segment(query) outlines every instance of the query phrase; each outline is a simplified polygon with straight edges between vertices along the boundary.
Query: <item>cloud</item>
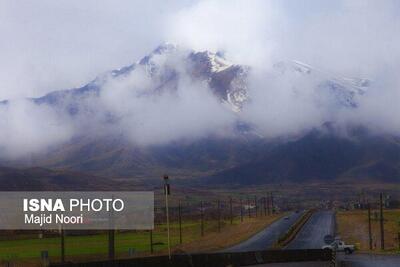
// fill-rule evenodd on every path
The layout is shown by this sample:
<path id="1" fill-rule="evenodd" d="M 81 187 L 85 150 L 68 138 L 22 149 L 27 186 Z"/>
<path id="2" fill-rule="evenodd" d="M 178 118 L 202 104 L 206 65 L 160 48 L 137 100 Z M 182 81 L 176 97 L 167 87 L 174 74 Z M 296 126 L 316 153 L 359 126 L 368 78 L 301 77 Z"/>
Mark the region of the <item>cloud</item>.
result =
<path id="1" fill-rule="evenodd" d="M 117 1 L 97 0 L 80 1 L 76 0 L 62 0 L 58 1 L 44 0 L 39 2 L 13 1 L 0 1 L 0 33 L 2 40 L 0 44 L 0 101 L 4 99 L 27 97 L 38 97 L 51 91 L 76 87 L 86 83 L 105 71 L 127 65 L 139 59 L 152 48 L 160 44 L 163 40 L 162 28 L 165 17 L 188 4 L 186 0 L 158 1 L 139 1 L 121 0 Z"/>
<path id="2" fill-rule="evenodd" d="M 368 77 L 373 80 L 379 72 L 398 61 L 400 54 L 399 48 L 400 40 L 397 35 L 400 19 L 396 11 L 400 7 L 398 2 L 389 0 L 383 1 L 366 1 L 344 1 L 338 2 L 337 6 L 328 12 L 315 12 L 306 18 L 302 17 L 290 24 L 287 41 L 281 44 L 279 53 L 292 58 L 296 58 L 318 67 L 325 68 L 349 76 Z"/>
<path id="3" fill-rule="evenodd" d="M 100 100 L 106 110 L 117 117 L 119 130 L 132 142 L 139 145 L 158 144 L 163 144 L 174 141 L 185 139 L 191 140 L 212 135 L 228 135 L 235 120 L 234 114 L 222 106 L 209 87 L 207 83 L 193 80 L 188 71 L 186 59 L 187 54 L 181 55 L 179 50 L 163 55 L 159 55 L 152 58 L 152 62 L 158 64 L 159 69 L 155 70 L 155 78 L 149 74 L 145 66 L 138 65 L 131 74 L 111 81 L 104 85 Z M 168 75 L 175 77 L 170 84 L 165 85 L 165 80 L 170 80 Z M 163 82 L 158 83 L 161 76 Z"/>
<path id="4" fill-rule="evenodd" d="M 264 71 L 251 74 L 249 81 L 249 93 L 251 97 L 250 103 L 244 107 L 243 112 L 241 116 L 243 120 L 250 123 L 255 126 L 257 131 L 267 138 L 286 137 L 299 135 L 313 128 L 319 127 L 325 122 L 331 120 L 329 112 L 338 107 L 333 103 L 334 99 L 327 92 L 320 89 L 319 84 L 324 80 L 316 77 L 312 78 L 307 74 L 301 74 L 291 71 L 286 72 L 282 74 L 274 72 L 267 72 Z"/>
<path id="5" fill-rule="evenodd" d="M 68 117 L 62 114 L 57 113 L 54 109 L 46 105 L 37 105 L 27 100 L 17 100 L 5 105 L 0 105 L 0 156 L 13 158 L 35 152 L 41 151 L 46 148 L 68 141 L 73 136 L 74 131 Z"/>
<path id="6" fill-rule="evenodd" d="M 275 5 L 270 1 L 254 0 L 256 1 L 230 1 L 226 0 L 218 1 L 207 1 L 200 1 L 186 8 L 184 8 L 169 18 L 166 27 L 166 38 L 180 44 L 196 50 L 201 50 L 224 51 L 231 60 L 248 65 L 263 64 L 270 59 L 272 52 L 277 44 L 276 41 L 276 28 L 282 27 L 284 20 L 280 13 L 279 5 Z"/>
<path id="7" fill-rule="evenodd" d="M 378 133 L 400 134 L 399 106 L 396 101 L 400 96 L 400 38 L 397 31 L 400 27 L 399 2 L 390 0 L 380 1 L 337 1 L 328 3 L 315 0 L 303 1 L 278 0 L 264 1 L 225 0 L 219 1 L 147 1 L 121 1 L 117 4 L 107 1 L 44 1 L 35 4 L 15 1 L 0 1 L 0 33 L 6 42 L 0 42 L 0 99 L 38 96 L 59 89 L 76 87 L 86 83 L 104 71 L 131 64 L 165 39 L 177 43 L 185 54 L 189 49 L 223 51 L 226 58 L 236 63 L 250 66 L 251 70 L 247 85 L 251 99 L 238 116 L 221 105 L 206 84 L 192 79 L 185 68 L 185 57 L 178 52 L 169 58 L 161 57 L 155 59 L 166 75 L 173 69 L 178 77 L 169 89 L 150 94 L 160 81 L 149 76 L 146 69 L 138 68 L 129 75 L 104 83 L 99 97 L 85 103 L 87 110 L 73 117 L 45 105 L 34 105 L 28 101 L 15 101 L 9 106 L 0 106 L 0 141 L 0 146 L 5 154 L 24 154 L 50 147 L 84 134 L 119 134 L 138 145 L 163 144 L 179 140 L 204 138 L 211 135 L 231 136 L 238 119 L 253 125 L 261 134 L 268 138 L 297 135 L 319 127 L 327 121 L 334 121 L 340 127 L 348 125 L 362 125 Z M 337 98 L 333 92 L 320 87 L 322 82 L 338 77 L 358 77 L 373 80 L 369 89 L 357 98 L 358 109 L 339 108 Z M 294 59 L 302 61 L 315 67 L 316 75 L 289 73 L 280 76 L 274 67 L 277 62 L 289 62 Z"/>

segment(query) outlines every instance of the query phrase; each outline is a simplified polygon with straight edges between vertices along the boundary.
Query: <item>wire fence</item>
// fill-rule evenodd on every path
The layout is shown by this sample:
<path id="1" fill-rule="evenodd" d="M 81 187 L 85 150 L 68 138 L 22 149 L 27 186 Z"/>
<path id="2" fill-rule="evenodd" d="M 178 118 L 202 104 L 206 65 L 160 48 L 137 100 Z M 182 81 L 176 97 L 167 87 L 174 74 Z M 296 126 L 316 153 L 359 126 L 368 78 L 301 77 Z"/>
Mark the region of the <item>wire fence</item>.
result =
<path id="1" fill-rule="evenodd" d="M 113 231 L 113 240 L 110 244 L 110 234 L 106 231 L 71 231 L 64 231 L 64 245 L 61 242 L 60 232 L 54 231 L 11 231 L 2 233 L 4 241 L 0 241 L 0 266 L 45 266 L 52 262 L 62 262 L 61 255 L 64 253 L 64 261 L 74 260 L 78 261 L 110 258 L 110 246 L 114 247 L 112 258 L 125 258 L 164 254 L 167 246 L 167 226 L 165 222 L 166 208 L 158 203 L 155 207 L 154 229 L 150 231 Z M 254 218 L 268 216 L 277 211 L 272 197 L 269 193 L 266 197 L 254 196 L 239 198 L 230 197 L 193 201 L 181 201 L 169 208 L 171 239 L 171 247 L 176 247 L 184 243 L 194 242 L 204 236 L 223 231 L 227 226 L 240 224 Z M 63 245 L 64 251 L 60 251 Z"/>

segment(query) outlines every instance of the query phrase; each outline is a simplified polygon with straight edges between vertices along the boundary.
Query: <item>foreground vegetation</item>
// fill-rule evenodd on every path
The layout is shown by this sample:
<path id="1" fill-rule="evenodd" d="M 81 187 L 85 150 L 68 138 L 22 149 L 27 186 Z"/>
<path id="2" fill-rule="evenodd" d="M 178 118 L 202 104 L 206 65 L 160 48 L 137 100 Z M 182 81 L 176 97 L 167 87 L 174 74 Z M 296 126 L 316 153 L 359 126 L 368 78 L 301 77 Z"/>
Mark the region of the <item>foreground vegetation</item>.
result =
<path id="1" fill-rule="evenodd" d="M 182 244 L 180 244 L 179 235 L 179 224 L 175 223 L 171 224 L 171 243 L 174 250 L 183 250 L 188 252 L 214 250 L 220 249 L 237 243 L 249 237 L 271 223 L 279 217 L 279 215 L 272 215 L 255 218 L 245 218 L 243 222 L 236 218 L 231 225 L 229 220 L 223 221 L 220 233 L 218 230 L 218 224 L 216 220 L 210 220 L 206 221 L 204 231 L 204 237 L 201 236 L 200 223 L 197 221 L 184 221 L 182 224 Z M 31 237 L 27 239 L 13 240 L 6 240 L 0 241 L 0 262 L 24 262 L 26 266 L 30 265 L 34 266 L 39 263 L 41 251 L 48 251 L 51 263 L 60 261 L 60 237 L 52 237 L 39 239 L 38 237 Z M 106 259 L 108 251 L 108 233 L 100 233 L 95 235 L 75 236 L 67 235 L 65 239 L 66 259 L 75 261 L 95 259 Z M 115 249 L 117 258 L 129 257 L 128 251 L 134 248 L 134 256 L 150 255 L 150 231 L 131 231 L 129 232 L 117 232 L 115 236 Z M 166 224 L 157 225 L 153 233 L 153 246 L 154 250 L 153 254 L 165 254 L 167 246 Z"/>

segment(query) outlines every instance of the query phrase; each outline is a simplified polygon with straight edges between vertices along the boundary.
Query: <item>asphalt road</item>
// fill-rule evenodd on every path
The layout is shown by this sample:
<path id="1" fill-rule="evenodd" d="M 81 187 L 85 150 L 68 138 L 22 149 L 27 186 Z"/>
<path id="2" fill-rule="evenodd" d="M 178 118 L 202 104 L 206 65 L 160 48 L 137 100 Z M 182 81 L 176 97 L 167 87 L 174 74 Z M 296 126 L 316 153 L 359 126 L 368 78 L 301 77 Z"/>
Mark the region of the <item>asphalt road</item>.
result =
<path id="1" fill-rule="evenodd" d="M 400 267 L 400 255 L 382 255 L 360 254 L 356 254 L 346 255 L 343 253 L 338 253 L 337 257 L 339 262 L 337 266 L 346 267 Z M 331 263 L 327 262 L 295 262 L 293 263 L 275 263 L 258 265 L 254 265 L 254 267 L 316 267 L 329 267 Z"/>
<path id="2" fill-rule="evenodd" d="M 287 231 L 290 227 L 293 224 L 297 221 L 304 212 L 295 213 L 294 212 L 288 215 L 288 219 L 282 218 L 276 221 L 258 233 L 247 240 L 232 247 L 226 249 L 221 252 L 241 252 L 263 250 L 269 248 L 277 241 L 279 237 Z"/>
<path id="3" fill-rule="evenodd" d="M 338 256 L 338 260 L 341 262 L 339 266 L 348 267 L 400 267 L 400 255 L 384 255 L 362 254 L 356 254 L 346 255 L 341 252 Z"/>
<path id="4" fill-rule="evenodd" d="M 329 234 L 333 235 L 335 231 L 335 217 L 333 211 L 318 211 L 311 216 L 311 217 L 303 227 L 292 242 L 285 249 L 320 249 L 325 244 L 323 239 L 325 235 Z"/>
<path id="5" fill-rule="evenodd" d="M 257 265 L 249 266 L 247 267 L 329 267 L 331 266 L 329 262 L 294 262 L 290 263 L 274 263 Z"/>
<path id="6" fill-rule="evenodd" d="M 334 212 L 330 211 L 319 211 L 313 214 L 313 215 L 303 227 L 295 238 L 285 249 L 318 249 L 325 245 L 323 239 L 325 235 L 329 234 L 333 235 L 335 231 L 334 216 Z M 343 253 L 338 253 L 337 258 L 339 262 L 339 266 L 346 267 L 400 267 L 400 255 L 376 255 L 356 253 L 350 255 L 346 255 Z M 313 265 L 301 265 L 305 263 L 292 263 L 295 265 L 290 265 L 289 263 L 285 263 L 280 266 L 315 266 Z M 259 265 L 262 266 L 275 266 L 273 265 Z"/>

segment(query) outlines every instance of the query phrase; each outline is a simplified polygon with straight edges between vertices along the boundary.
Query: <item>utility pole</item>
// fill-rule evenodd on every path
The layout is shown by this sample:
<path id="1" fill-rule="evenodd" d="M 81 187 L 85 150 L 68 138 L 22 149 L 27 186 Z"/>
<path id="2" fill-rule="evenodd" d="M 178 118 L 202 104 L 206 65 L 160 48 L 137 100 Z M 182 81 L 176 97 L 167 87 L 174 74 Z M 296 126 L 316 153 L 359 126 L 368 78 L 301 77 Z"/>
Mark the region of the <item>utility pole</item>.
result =
<path id="1" fill-rule="evenodd" d="M 221 230 L 221 212 L 220 205 L 220 201 L 218 198 L 217 202 L 217 206 L 218 218 L 218 232 L 222 231 Z"/>
<path id="2" fill-rule="evenodd" d="M 250 204 L 250 200 L 248 196 L 247 198 L 247 202 L 248 216 L 250 219 L 251 215 Z"/>
<path id="3" fill-rule="evenodd" d="M 368 225 L 369 241 L 369 249 L 372 250 L 372 244 L 373 246 L 372 238 L 371 221 L 371 212 L 370 203 L 366 204 L 368 205 Z"/>
<path id="4" fill-rule="evenodd" d="M 243 221 L 243 202 L 241 197 L 240 199 L 240 217 L 242 223 Z"/>
<path id="5" fill-rule="evenodd" d="M 258 207 L 257 196 L 254 196 L 255 210 L 255 217 L 259 216 L 258 215 Z"/>
<path id="6" fill-rule="evenodd" d="M 267 216 L 267 210 L 266 203 L 266 199 L 267 198 L 263 197 L 263 204 L 264 212 L 264 216 Z"/>
<path id="7" fill-rule="evenodd" d="M 274 205 L 274 199 L 272 191 L 271 193 L 271 206 L 272 214 L 276 213 L 275 212 Z"/>
<path id="8" fill-rule="evenodd" d="M 200 202 L 201 207 L 200 211 L 201 221 L 201 236 L 204 236 L 204 214 L 203 205 L 203 201 Z"/>
<path id="9" fill-rule="evenodd" d="M 268 194 L 267 195 L 266 199 L 267 197 L 267 209 L 268 215 L 272 214 L 270 212 L 270 198 Z"/>
<path id="10" fill-rule="evenodd" d="M 165 202 L 166 212 L 167 230 L 167 237 L 168 253 L 169 259 L 171 259 L 171 255 L 170 240 L 170 233 L 169 216 L 168 195 L 170 195 L 170 186 L 168 180 L 169 179 L 168 175 L 164 175 L 164 184 Z"/>
<path id="11" fill-rule="evenodd" d="M 61 225 L 60 234 L 60 239 L 61 245 L 60 243 L 61 247 L 60 245 L 61 251 L 61 262 L 64 263 L 65 261 L 65 232 L 64 227 L 65 226 Z"/>
<path id="12" fill-rule="evenodd" d="M 108 249 L 109 259 L 111 259 L 111 260 L 115 258 L 115 238 L 114 221 L 114 217 L 113 210 L 111 210 L 111 211 L 109 214 L 109 222 L 108 241 Z M 114 197 L 111 198 L 114 199 Z"/>
<path id="13" fill-rule="evenodd" d="M 109 259 L 114 259 L 115 255 L 115 234 L 114 236 L 115 232 L 114 229 L 109 229 L 109 239 L 108 237 L 109 245 L 108 243 L 109 247 Z"/>
<path id="14" fill-rule="evenodd" d="M 232 202 L 232 198 L 231 196 L 229 200 L 230 202 L 230 223 L 232 226 L 233 222 L 233 207 Z"/>
<path id="15" fill-rule="evenodd" d="M 182 244 L 182 225 L 181 210 L 181 201 L 179 200 L 178 212 L 179 220 L 179 236 L 180 244 Z"/>
<path id="16" fill-rule="evenodd" d="M 383 208 L 383 193 L 380 193 L 380 226 L 381 242 L 381 249 L 383 250 L 385 249 L 384 238 L 384 225 Z"/>

